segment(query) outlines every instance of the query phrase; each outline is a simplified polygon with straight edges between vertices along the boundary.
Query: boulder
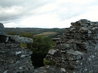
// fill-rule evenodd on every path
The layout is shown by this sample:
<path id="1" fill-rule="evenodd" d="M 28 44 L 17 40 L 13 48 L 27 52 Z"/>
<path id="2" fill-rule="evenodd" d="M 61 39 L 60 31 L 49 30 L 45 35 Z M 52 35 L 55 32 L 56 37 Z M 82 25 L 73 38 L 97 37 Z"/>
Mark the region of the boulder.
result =
<path id="1" fill-rule="evenodd" d="M 16 42 L 21 43 L 33 43 L 33 39 L 25 37 L 21 37 L 18 35 L 9 35 L 10 39 Z"/>

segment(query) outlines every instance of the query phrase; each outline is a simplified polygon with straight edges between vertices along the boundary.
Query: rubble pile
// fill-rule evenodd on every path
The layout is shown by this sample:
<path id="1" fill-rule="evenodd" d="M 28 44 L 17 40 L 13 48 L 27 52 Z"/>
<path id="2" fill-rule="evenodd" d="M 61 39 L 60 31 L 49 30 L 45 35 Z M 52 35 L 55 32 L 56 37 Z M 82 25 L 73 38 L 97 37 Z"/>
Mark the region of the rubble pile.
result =
<path id="1" fill-rule="evenodd" d="M 48 54 L 45 59 L 46 60 L 50 62 L 54 62 L 53 63 L 52 65 L 56 65 L 54 66 L 62 68 L 65 70 L 65 73 L 98 73 L 98 39 L 97 41 L 98 37 L 98 22 L 92 22 L 88 20 L 84 19 L 81 19 L 81 20 L 71 23 L 71 24 L 70 28 L 66 28 L 64 34 L 58 38 L 53 39 L 55 40 L 57 45 L 56 45 L 55 49 L 53 49 L 49 50 Z"/>

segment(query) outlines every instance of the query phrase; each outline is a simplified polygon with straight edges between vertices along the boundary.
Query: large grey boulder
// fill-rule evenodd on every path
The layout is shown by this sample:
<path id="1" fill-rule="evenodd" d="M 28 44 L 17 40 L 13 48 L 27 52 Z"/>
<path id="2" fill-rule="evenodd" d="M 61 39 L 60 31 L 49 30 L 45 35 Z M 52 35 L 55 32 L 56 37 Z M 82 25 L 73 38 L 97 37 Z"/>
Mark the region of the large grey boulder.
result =
<path id="1" fill-rule="evenodd" d="M 18 35 L 9 35 L 10 39 L 16 41 L 14 42 L 23 43 L 33 43 L 33 39 L 25 37 L 21 37 Z"/>

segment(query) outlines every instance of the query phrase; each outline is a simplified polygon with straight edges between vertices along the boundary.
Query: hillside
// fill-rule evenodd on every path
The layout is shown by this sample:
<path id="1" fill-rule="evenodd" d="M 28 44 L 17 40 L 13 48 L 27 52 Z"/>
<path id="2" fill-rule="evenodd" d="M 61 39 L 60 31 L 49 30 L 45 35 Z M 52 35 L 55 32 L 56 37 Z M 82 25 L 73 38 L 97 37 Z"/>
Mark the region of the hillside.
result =
<path id="1" fill-rule="evenodd" d="M 5 28 L 5 32 L 8 33 L 14 33 L 18 34 L 23 33 L 32 33 L 34 35 L 51 35 L 54 36 L 52 35 L 62 34 L 63 31 L 64 33 L 64 28 L 60 29 L 61 28 L 50 28 L 52 29 L 48 28 Z"/>

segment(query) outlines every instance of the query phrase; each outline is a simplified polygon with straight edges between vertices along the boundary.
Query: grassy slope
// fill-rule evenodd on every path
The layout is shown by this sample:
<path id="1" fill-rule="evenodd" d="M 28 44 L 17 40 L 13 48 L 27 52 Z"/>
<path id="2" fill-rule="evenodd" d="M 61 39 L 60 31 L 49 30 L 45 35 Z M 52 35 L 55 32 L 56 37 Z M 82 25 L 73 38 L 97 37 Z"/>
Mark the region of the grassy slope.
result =
<path id="1" fill-rule="evenodd" d="M 53 35 L 51 36 L 58 34 L 63 34 L 61 33 L 65 30 L 64 29 L 54 28 L 50 29 L 42 28 L 5 28 L 5 32 L 9 33 L 10 32 L 14 32 L 18 34 L 26 32 L 24 33 L 31 33 L 35 36 L 40 35 L 44 36 L 48 36 L 51 35 L 49 36 Z"/>

